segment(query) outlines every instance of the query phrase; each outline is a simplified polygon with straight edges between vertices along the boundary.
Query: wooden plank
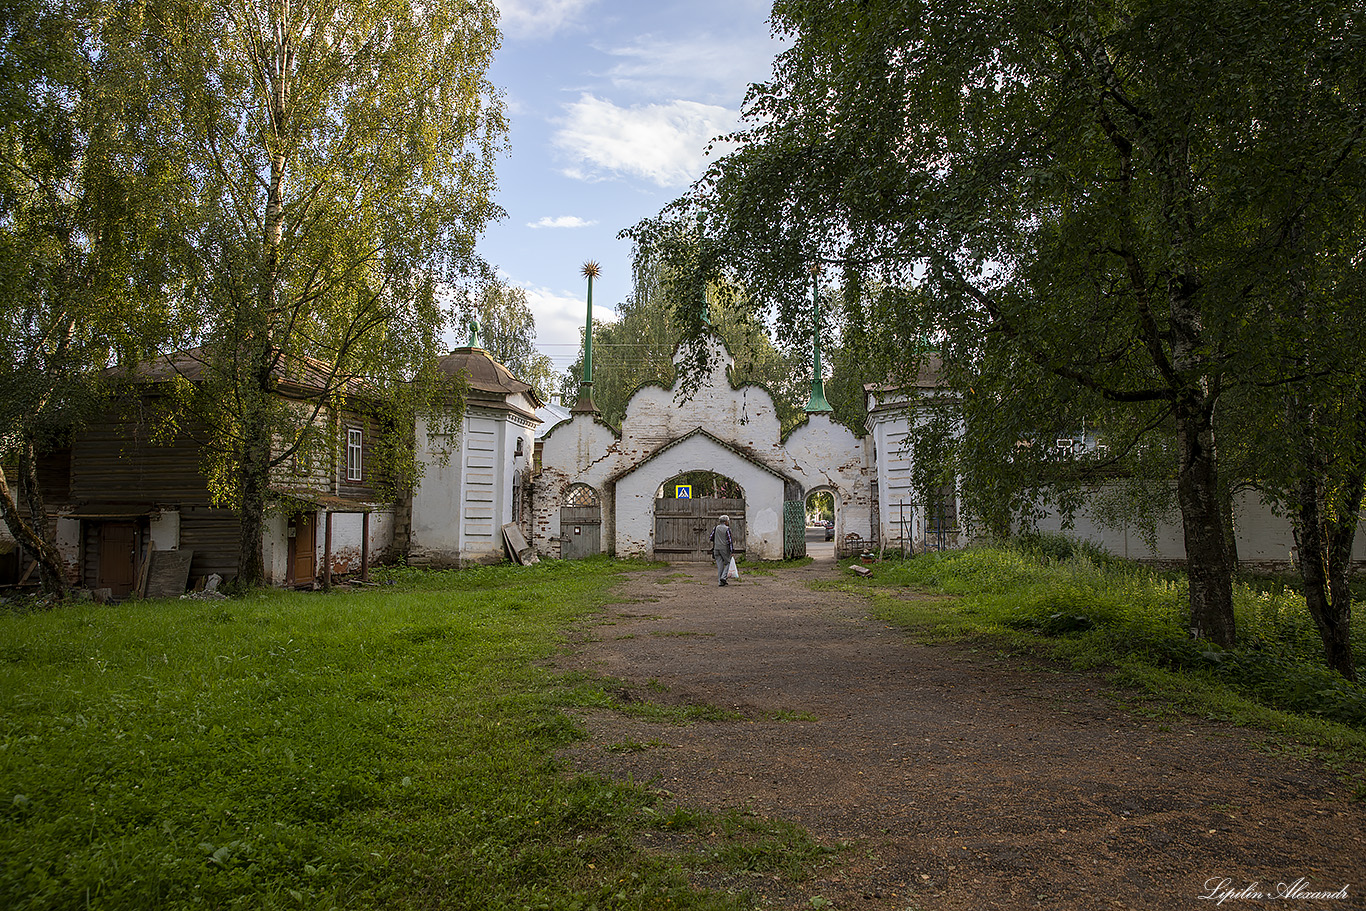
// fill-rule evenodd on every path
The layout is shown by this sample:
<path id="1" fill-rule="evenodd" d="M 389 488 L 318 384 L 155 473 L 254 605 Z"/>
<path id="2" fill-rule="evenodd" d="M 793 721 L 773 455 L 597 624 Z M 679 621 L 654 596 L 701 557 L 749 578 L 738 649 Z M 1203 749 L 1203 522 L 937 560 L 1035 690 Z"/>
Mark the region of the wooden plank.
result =
<path id="1" fill-rule="evenodd" d="M 711 544 L 709 537 L 722 515 L 730 517 L 734 553 L 744 553 L 746 549 L 745 500 L 736 498 L 703 498 L 690 499 L 661 498 L 655 500 L 655 537 L 654 552 L 669 559 L 703 561 L 711 559 Z"/>
<path id="2" fill-rule="evenodd" d="M 526 541 L 520 529 L 513 523 L 509 523 L 502 526 L 503 539 L 509 552 L 516 561 L 522 565 L 534 565 L 540 561 Z"/>
<path id="3" fill-rule="evenodd" d="M 135 590 L 138 597 L 143 598 L 147 597 L 147 587 L 150 574 L 150 566 L 155 550 L 155 544 L 149 541 L 145 558 L 139 568 L 135 581 Z"/>
<path id="4" fill-rule="evenodd" d="M 165 551 L 152 551 L 146 584 L 146 598 L 167 598 L 178 597 L 185 592 L 190 568 L 194 552 L 190 550 L 169 550 Z"/>

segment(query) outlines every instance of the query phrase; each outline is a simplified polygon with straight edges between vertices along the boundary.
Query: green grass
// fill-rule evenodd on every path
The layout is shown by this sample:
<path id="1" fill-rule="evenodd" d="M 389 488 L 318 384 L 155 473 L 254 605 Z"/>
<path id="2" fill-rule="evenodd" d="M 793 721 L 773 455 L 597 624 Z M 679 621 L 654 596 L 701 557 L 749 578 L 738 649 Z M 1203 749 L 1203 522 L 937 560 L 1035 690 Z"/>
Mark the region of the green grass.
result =
<path id="1" fill-rule="evenodd" d="M 682 868 L 696 859 L 641 851 L 639 835 L 659 827 L 664 796 L 640 787 L 569 774 L 553 753 L 583 734 L 567 707 L 613 704 L 598 679 L 551 673 L 544 662 L 563 647 L 562 630 L 608 603 L 610 582 L 624 565 L 601 559 L 437 573 L 397 572 L 387 586 L 354 593 L 253 592 L 238 600 L 68 605 L 43 613 L 0 615 L 0 906 L 7 909 L 354 908 L 740 908 L 744 899 L 689 889 Z M 799 836 L 785 838 L 795 856 L 810 854 Z"/>
<path id="2" fill-rule="evenodd" d="M 1320 641 L 1302 598 L 1290 585 L 1259 580 L 1242 580 L 1234 590 L 1239 646 L 1228 650 L 1189 638 L 1186 627 L 1188 593 L 1183 575 L 1152 571 L 1091 549 L 1064 546 L 1066 542 L 1034 539 L 1008 548 L 975 548 L 876 564 L 869 577 L 846 577 L 816 586 L 866 594 L 878 617 L 906 629 L 920 641 L 964 641 L 1016 654 L 1045 655 L 1079 670 L 1107 672 L 1116 684 L 1142 691 L 1159 706 L 1260 727 L 1283 739 L 1311 745 L 1321 757 L 1342 768 L 1366 762 L 1366 687 L 1349 682 L 1324 666 Z M 1356 610 L 1353 630 L 1357 666 L 1366 670 L 1366 612 Z"/>

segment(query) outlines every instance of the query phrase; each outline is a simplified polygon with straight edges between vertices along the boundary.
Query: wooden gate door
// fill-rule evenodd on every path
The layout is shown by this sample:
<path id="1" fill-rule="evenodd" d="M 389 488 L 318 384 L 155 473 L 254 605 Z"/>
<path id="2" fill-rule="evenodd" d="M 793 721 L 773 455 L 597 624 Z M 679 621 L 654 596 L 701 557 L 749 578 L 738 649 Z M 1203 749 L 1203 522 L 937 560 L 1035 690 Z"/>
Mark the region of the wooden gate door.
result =
<path id="1" fill-rule="evenodd" d="M 315 578 L 316 532 L 316 513 L 303 513 L 290 520 L 288 535 L 286 583 L 290 585 L 312 583 Z"/>
<path id="2" fill-rule="evenodd" d="M 654 554 L 657 558 L 673 561 L 710 561 L 712 557 L 709 536 L 723 514 L 729 516 L 735 553 L 745 552 L 745 501 L 741 499 L 719 498 L 678 499 L 661 498 L 655 500 L 655 533 Z"/>
<path id="3" fill-rule="evenodd" d="M 566 559 L 581 559 L 601 552 L 601 506 L 565 506 L 560 508 L 560 524 L 561 558 Z"/>
<path id="4" fill-rule="evenodd" d="M 98 574 L 95 587 L 110 589 L 113 598 L 127 598 L 134 589 L 137 556 L 138 526 L 131 522 L 105 522 L 100 524 Z"/>

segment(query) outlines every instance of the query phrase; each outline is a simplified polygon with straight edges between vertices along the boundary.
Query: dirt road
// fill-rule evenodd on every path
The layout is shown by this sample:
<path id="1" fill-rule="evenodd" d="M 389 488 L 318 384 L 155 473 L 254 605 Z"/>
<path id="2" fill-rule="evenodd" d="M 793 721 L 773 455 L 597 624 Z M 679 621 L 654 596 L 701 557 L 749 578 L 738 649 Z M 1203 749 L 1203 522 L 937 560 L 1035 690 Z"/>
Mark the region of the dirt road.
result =
<path id="1" fill-rule="evenodd" d="M 620 591 L 623 602 L 608 609 L 564 663 L 624 680 L 622 698 L 716 705 L 739 713 L 743 719 L 668 726 L 601 711 L 584 716 L 592 737 L 569 752 L 575 767 L 651 784 L 689 805 L 719 810 L 735 807 L 800 823 L 823 845 L 843 845 L 812 879 L 792 884 L 770 874 L 698 875 L 702 885 L 755 892 L 773 907 L 861 909 L 1252 909 L 1270 902 L 1289 908 L 1366 908 L 1366 807 L 1320 765 L 1265 746 L 1263 736 L 1222 724 L 1145 714 L 1133 698 L 1097 680 L 1052 672 L 1047 666 L 950 647 L 909 645 L 899 632 L 868 616 L 867 603 L 857 597 L 812 591 L 806 583 L 839 572 L 831 561 L 752 575 L 720 589 L 709 564 L 685 564 L 630 575 Z M 626 742 L 650 748 L 623 752 Z"/>

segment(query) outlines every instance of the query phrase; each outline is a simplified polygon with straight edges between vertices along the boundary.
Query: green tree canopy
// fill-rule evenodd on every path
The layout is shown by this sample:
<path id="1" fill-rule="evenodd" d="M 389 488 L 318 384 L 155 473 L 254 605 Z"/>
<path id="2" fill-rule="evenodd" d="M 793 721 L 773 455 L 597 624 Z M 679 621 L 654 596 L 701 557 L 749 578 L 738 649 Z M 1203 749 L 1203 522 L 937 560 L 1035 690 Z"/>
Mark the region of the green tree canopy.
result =
<path id="1" fill-rule="evenodd" d="M 534 317 L 528 305 L 525 290 L 502 282 L 490 282 L 480 290 L 475 311 L 478 315 L 480 340 L 484 349 L 518 378 L 532 385 L 542 400 L 546 402 L 559 379 L 551 359 L 535 347 L 536 330 Z"/>
<path id="2" fill-rule="evenodd" d="M 131 6 L 90 0 L 67 4 L 17 0 L 0 9 L 0 325 L 0 512 L 13 535 L 37 558 L 45 589 L 62 594 L 64 569 L 51 539 L 35 466 L 39 451 L 61 438 L 99 403 L 99 373 L 110 366 L 132 364 L 156 351 L 171 332 L 175 305 L 182 299 L 182 233 L 189 228 L 179 150 L 167 134 L 163 88 L 151 75 L 151 59 L 141 38 L 146 18 L 168 13 L 156 4 Z M 7 474 L 11 469 L 18 484 L 11 489 Z"/>
<path id="3" fill-rule="evenodd" d="M 669 389 L 679 380 L 673 360 L 681 345 L 696 338 L 703 329 L 714 328 L 726 342 L 734 359 L 734 381 L 765 386 L 773 396 L 781 425 L 786 432 L 800 422 L 809 378 L 810 363 L 776 349 L 764 324 L 736 302 L 733 291 L 713 286 L 695 296 L 710 301 L 705 308 L 677 302 L 677 295 L 691 296 L 681 284 L 668 281 L 659 261 L 638 253 L 634 263 L 633 294 L 617 308 L 616 322 L 594 322 L 593 398 L 606 421 L 619 428 L 631 395 L 644 385 L 655 384 Z M 566 402 L 576 399 L 582 378 L 582 352 L 563 378 L 562 389 Z M 690 378 L 685 366 L 683 380 Z"/>
<path id="4" fill-rule="evenodd" d="M 1355 2 L 1246 5 L 1238 0 L 1068 2 L 777 0 L 773 26 L 791 40 L 768 83 L 752 86 L 737 150 L 721 158 L 683 199 L 631 232 L 639 241 L 701 276 L 725 272 L 757 306 L 771 307 L 783 327 L 793 326 L 803 278 L 811 261 L 828 261 L 889 286 L 921 287 L 931 303 L 948 374 L 985 420 L 968 422 L 980 433 L 995 415 L 1021 415 L 1021 421 L 971 443 L 986 447 L 978 465 L 1008 465 L 1029 427 L 1092 415 L 1126 436 L 1121 449 L 1156 434 L 1168 439 L 1189 564 L 1192 629 L 1223 644 L 1234 641 L 1230 559 L 1215 432 L 1220 403 L 1246 386 L 1285 381 L 1274 361 L 1286 351 L 1275 329 L 1292 306 L 1294 275 L 1332 249 L 1355 247 L 1337 215 L 1362 205 L 1363 67 L 1366 25 Z"/>
<path id="5" fill-rule="evenodd" d="M 363 377 L 373 402 L 387 403 L 397 430 L 407 425 L 406 414 L 436 382 L 433 369 L 446 319 L 435 292 L 480 274 L 473 245 L 484 224 L 502 213 L 492 201 L 495 158 L 503 146 L 506 127 L 501 99 L 485 76 L 499 39 L 492 0 L 429 4 L 398 0 L 202 0 L 148 26 L 178 110 L 201 227 L 190 237 L 196 282 L 190 303 L 198 315 L 202 378 L 194 385 L 192 411 L 214 428 L 215 445 L 208 466 L 216 498 L 241 513 L 241 581 L 257 585 L 263 577 L 261 533 L 271 471 L 316 431 L 328 404 Z M 276 374 L 313 363 L 316 408 L 304 411 L 286 406 L 272 391 Z"/>

